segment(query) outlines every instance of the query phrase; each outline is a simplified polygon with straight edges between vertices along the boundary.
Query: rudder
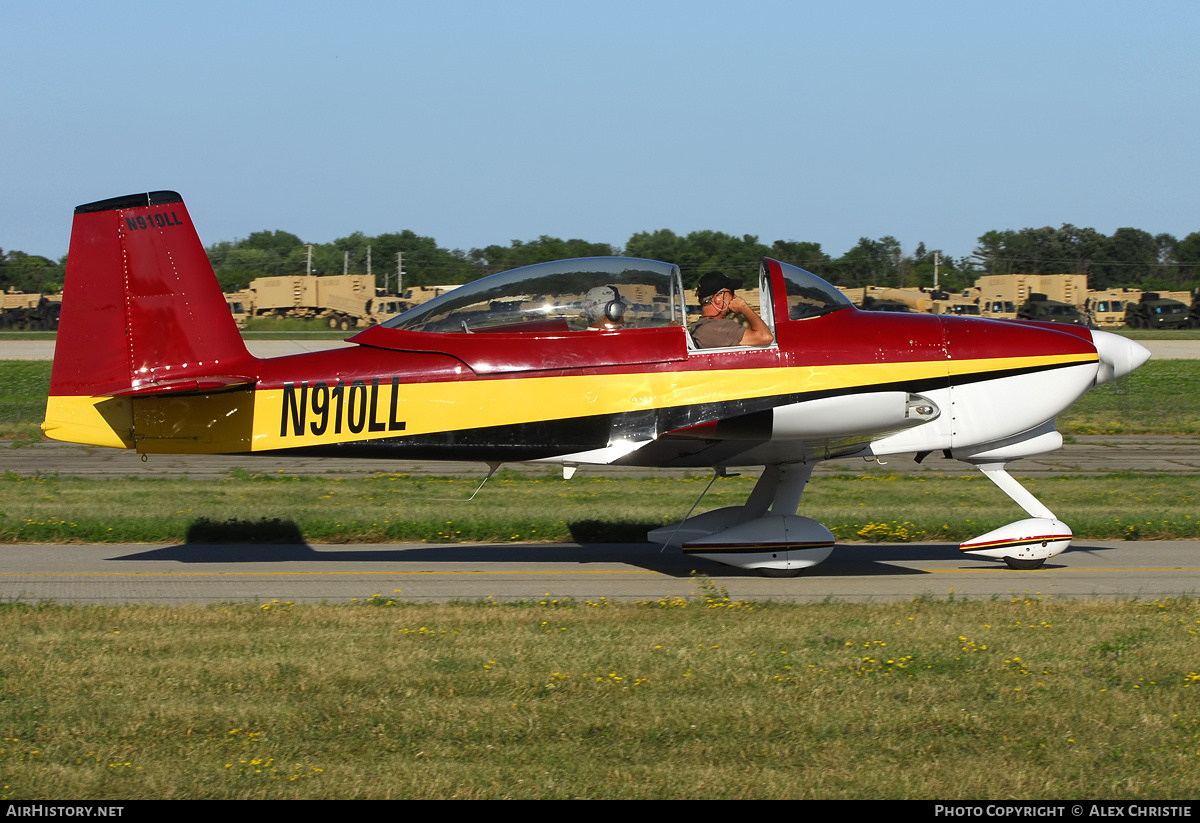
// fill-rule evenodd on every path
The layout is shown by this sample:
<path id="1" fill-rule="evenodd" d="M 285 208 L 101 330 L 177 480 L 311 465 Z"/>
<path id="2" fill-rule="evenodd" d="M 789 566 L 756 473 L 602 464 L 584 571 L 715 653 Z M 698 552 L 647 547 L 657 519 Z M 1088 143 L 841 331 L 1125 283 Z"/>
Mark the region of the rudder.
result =
<path id="1" fill-rule="evenodd" d="M 181 196 L 175 192 L 161 191 L 109 199 L 81 205 L 75 211 L 44 431 L 55 439 L 129 447 L 130 443 L 119 402 L 102 411 L 95 398 L 119 398 L 215 389 L 253 382 L 255 359 L 248 354 Z"/>

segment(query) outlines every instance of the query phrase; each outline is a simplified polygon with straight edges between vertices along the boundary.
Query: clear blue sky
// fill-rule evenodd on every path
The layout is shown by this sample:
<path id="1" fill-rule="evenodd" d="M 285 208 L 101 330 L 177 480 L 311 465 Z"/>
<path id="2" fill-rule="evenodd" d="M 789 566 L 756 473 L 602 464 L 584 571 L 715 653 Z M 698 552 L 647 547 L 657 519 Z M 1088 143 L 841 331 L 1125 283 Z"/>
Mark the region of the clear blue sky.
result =
<path id="1" fill-rule="evenodd" d="M 553 2 L 71 2 L 12 0 L 0 6 L 0 109 L 3 113 L 0 247 L 57 257 L 67 251 L 72 207 L 93 200 L 160 188 L 181 191 L 206 244 L 276 228 L 322 243 L 358 230 L 371 234 L 407 229 L 463 249 L 549 235 L 622 245 L 635 231 L 711 229 L 761 238 L 816 241 L 837 257 L 863 237 L 896 236 L 910 253 L 920 241 L 956 256 L 970 254 L 983 231 L 1071 223 L 1109 233 L 1122 225 L 1182 236 L 1200 229 L 1200 2 L 1108 2 Z"/>

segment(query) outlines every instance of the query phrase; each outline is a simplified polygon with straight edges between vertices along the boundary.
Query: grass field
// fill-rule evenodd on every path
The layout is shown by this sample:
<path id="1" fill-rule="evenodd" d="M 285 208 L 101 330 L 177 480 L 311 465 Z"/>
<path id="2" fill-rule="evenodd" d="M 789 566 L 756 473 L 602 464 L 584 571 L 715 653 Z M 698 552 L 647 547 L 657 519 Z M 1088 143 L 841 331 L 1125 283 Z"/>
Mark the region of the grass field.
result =
<path id="1" fill-rule="evenodd" d="M 40 361 L 0 361 L 0 439 L 16 441 L 20 443 L 36 442 L 42 438 L 39 426 L 45 415 L 46 401 L 49 390 L 51 363 Z"/>
<path id="2" fill-rule="evenodd" d="M 262 317 L 264 318 L 248 318 L 241 332 L 244 339 L 259 339 L 284 333 L 300 333 L 306 339 L 343 339 L 363 329 L 354 329 L 343 331 L 330 328 L 326 320 L 314 319 Z"/>
<path id="3" fill-rule="evenodd" d="M 405 542 L 641 542 L 647 530 L 683 518 L 708 483 L 708 478 L 610 477 L 581 474 L 565 482 L 559 474 L 539 475 L 506 471 L 491 479 L 475 499 L 468 502 L 480 479 L 386 474 L 350 479 L 253 474 L 237 470 L 224 478 L 131 478 L 111 480 L 6 474 L 0 476 L 0 543 L 298 541 L 322 543 Z M 1020 518 L 1021 510 L 982 475 L 965 477 L 878 473 L 825 477 L 806 491 L 803 513 L 829 526 L 839 541 L 896 542 L 961 541 Z M 1200 537 L 1200 475 L 1106 475 L 1024 479 L 1027 488 L 1074 528 L 1077 537 L 1092 539 L 1186 539 Z M 735 476 L 716 483 L 696 511 L 744 503 L 755 480 Z"/>
<path id="4" fill-rule="evenodd" d="M 1124 327 L 1110 329 L 1106 330 L 1134 340 L 1200 340 L 1200 329 L 1181 329 L 1177 330 L 1157 329 L 1132 329 Z"/>
<path id="5" fill-rule="evenodd" d="M 1128 434 L 1200 434 L 1200 360 L 1151 360 L 1144 366 L 1123 379 L 1094 388 L 1056 419 L 1059 430 L 1065 434 L 1123 433 Z"/>
<path id="6" fill-rule="evenodd" d="M 984 601 L 927 600 L 889 605 L 744 603 L 700 580 L 697 597 L 624 605 L 600 601 L 409 605 L 392 592 L 349 605 L 249 604 L 207 608 L 0 606 L 0 731 L 0 794 L 4 799 L 275 798 L 688 798 L 1193 799 L 1200 795 L 1200 675 L 1195 651 L 1200 634 L 1200 608 L 1195 600 L 1055 603 L 1033 593 Z"/>
<path id="7" fill-rule="evenodd" d="M 239 603 L 205 608 L 85 607 L 0 602 L 0 800 L 243 798 L 656 798 L 1193 799 L 1200 795 L 1200 603 L 1193 599 L 1055 602 L 1035 592 L 980 601 L 919 599 L 901 604 L 791 604 L 734 602 L 702 577 L 693 598 L 645 602 L 405 603 L 403 591 L 365 592 L 355 604 Z M 236 473 L 221 479 L 127 480 L 0 476 L 0 542 L 264 539 L 461 541 L 641 539 L 646 528 L 686 513 L 708 479 L 554 477 L 502 472 L 468 505 L 477 479 L 386 475 L 350 480 Z M 1012 502 L 983 478 L 850 474 L 825 478 L 806 493 L 804 512 L 832 526 L 841 541 L 963 539 L 1020 516 Z M 1200 476 L 1112 476 L 1030 479 L 1030 489 L 1087 538 L 1195 537 Z M 1065 432 L 1196 433 L 1200 362 L 1162 360 L 1090 395 L 1061 419 Z M 0 438 L 36 439 L 48 382 L 49 363 L 0 363 Z M 753 481 L 733 477 L 717 482 L 702 508 L 742 502 Z"/>

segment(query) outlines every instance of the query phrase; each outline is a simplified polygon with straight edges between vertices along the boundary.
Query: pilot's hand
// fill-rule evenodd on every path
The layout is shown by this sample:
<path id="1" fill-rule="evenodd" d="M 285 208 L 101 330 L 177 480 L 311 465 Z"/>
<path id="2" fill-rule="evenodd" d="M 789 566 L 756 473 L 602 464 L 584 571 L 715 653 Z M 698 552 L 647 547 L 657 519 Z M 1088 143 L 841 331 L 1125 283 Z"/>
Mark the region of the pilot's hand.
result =
<path id="1" fill-rule="evenodd" d="M 748 306 L 745 300 L 740 296 L 736 295 L 727 302 L 727 308 L 731 311 L 737 314 L 744 314 Z"/>

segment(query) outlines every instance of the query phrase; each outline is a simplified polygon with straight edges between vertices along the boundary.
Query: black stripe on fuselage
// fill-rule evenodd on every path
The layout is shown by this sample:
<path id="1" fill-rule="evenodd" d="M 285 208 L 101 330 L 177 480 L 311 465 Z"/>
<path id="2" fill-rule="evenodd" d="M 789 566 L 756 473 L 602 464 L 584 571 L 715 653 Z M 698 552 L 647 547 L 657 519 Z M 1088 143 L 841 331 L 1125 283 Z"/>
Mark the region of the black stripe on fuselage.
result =
<path id="1" fill-rule="evenodd" d="M 770 440 L 774 408 L 829 397 L 899 390 L 914 394 L 949 387 L 950 377 L 942 376 L 924 379 L 858 386 L 852 388 L 741 399 L 675 407 L 422 434 L 413 434 L 253 453 L 322 457 L 330 456 L 378 459 L 427 459 L 496 462 L 520 462 L 601 449 L 617 439 L 636 441 L 657 438 L 668 432 L 717 421 L 716 442 L 729 438 L 738 441 L 736 450 L 740 452 Z M 1072 362 L 974 373 L 955 377 L 953 384 L 960 385 L 1079 365 Z M 685 446 L 683 437 L 678 448 L 683 452 L 705 449 L 705 439 L 695 439 L 692 447 Z"/>

